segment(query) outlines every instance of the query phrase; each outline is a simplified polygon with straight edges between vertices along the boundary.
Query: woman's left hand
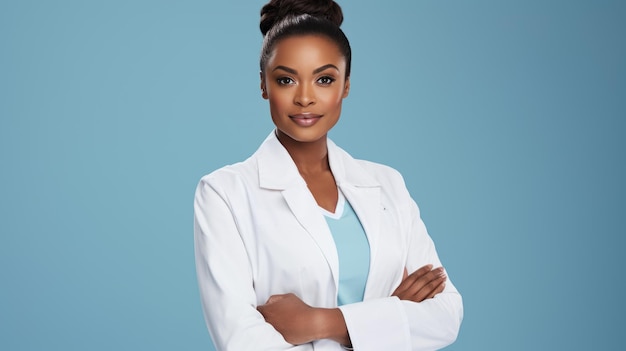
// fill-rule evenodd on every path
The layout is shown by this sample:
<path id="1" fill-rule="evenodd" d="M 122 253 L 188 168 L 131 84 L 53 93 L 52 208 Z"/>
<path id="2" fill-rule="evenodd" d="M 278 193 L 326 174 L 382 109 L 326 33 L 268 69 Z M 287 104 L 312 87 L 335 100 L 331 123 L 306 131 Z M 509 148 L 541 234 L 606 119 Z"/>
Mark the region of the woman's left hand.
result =
<path id="1" fill-rule="evenodd" d="M 432 265 L 428 264 L 420 268 L 408 276 L 406 268 L 404 269 L 403 280 L 393 293 L 392 296 L 396 296 L 403 300 L 409 300 L 418 303 L 433 297 L 444 290 L 447 277 L 442 266 L 434 269 Z"/>
<path id="2" fill-rule="evenodd" d="M 314 324 L 316 316 L 316 309 L 308 305 L 295 295 L 291 293 L 288 294 L 274 295 L 269 298 L 266 304 L 258 306 L 257 309 L 263 316 L 267 322 L 271 324 L 278 332 L 282 334 L 285 340 L 290 343 L 296 345 L 310 342 L 316 339 Z"/>

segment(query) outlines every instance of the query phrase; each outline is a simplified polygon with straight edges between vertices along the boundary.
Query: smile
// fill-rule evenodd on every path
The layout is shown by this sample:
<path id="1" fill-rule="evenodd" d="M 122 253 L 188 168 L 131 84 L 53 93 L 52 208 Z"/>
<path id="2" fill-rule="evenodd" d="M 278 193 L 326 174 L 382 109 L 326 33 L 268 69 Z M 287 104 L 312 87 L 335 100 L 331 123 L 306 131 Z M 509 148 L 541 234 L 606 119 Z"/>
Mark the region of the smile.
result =
<path id="1" fill-rule="evenodd" d="M 319 120 L 323 115 L 314 114 L 308 113 L 304 113 L 302 114 L 290 115 L 291 120 L 293 121 L 300 126 L 304 127 L 308 127 L 313 125 L 319 121 Z"/>

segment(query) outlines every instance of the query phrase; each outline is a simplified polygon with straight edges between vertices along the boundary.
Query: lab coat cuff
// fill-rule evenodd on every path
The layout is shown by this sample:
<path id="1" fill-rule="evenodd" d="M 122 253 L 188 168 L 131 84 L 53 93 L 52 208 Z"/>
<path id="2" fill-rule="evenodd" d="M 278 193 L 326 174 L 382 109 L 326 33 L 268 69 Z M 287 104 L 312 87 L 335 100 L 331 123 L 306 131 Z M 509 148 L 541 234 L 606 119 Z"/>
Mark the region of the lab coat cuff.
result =
<path id="1" fill-rule="evenodd" d="M 340 306 L 339 308 L 343 315 L 354 350 L 361 351 L 400 350 L 405 350 L 410 351 L 410 331 L 408 318 L 402 305 L 400 300 L 396 297 L 386 297 L 388 298 L 373 299 L 362 302 Z"/>

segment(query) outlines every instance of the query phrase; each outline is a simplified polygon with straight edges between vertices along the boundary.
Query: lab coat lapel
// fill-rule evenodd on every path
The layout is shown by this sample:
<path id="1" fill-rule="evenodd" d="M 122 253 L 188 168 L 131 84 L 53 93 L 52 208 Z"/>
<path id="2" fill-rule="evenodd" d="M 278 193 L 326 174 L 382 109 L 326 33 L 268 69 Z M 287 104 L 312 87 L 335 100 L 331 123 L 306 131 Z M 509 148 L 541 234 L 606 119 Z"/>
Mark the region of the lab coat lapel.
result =
<path id="1" fill-rule="evenodd" d="M 338 261 L 338 257 L 335 244 L 327 224 L 315 200 L 306 186 L 306 184 L 300 187 L 291 187 L 282 191 L 283 196 L 292 212 L 298 221 L 302 226 L 314 240 L 326 259 L 332 272 L 333 278 L 337 287 L 339 274 L 338 269 L 339 265 Z"/>
<path id="2" fill-rule="evenodd" d="M 267 189 L 280 190 L 289 208 L 297 220 L 316 243 L 329 265 L 336 287 L 338 283 L 338 258 L 335 244 L 327 224 L 315 200 L 304 181 L 298 172 L 295 164 L 286 150 L 280 143 L 273 131 L 260 148 L 257 154 L 260 186 Z"/>
<path id="3" fill-rule="evenodd" d="M 380 244 L 381 230 L 380 225 L 383 208 L 382 204 L 380 183 L 375 179 L 354 159 L 347 153 L 329 140 L 329 158 L 333 174 L 339 187 L 354 210 L 357 215 L 366 234 L 370 248 L 370 267 L 376 267 L 377 251 Z"/>

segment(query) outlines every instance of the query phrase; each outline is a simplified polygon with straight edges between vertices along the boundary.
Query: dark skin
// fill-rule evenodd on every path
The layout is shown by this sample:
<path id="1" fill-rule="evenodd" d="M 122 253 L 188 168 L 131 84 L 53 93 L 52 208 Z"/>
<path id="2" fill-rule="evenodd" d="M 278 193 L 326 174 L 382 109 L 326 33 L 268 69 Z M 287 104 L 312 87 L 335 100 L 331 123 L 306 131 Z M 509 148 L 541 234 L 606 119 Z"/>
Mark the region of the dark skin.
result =
<path id="1" fill-rule="evenodd" d="M 329 164 L 327 150 L 326 137 L 313 142 L 301 143 L 293 140 L 279 130 L 277 130 L 278 138 L 288 151 L 295 163 L 301 176 L 302 176 L 312 194 L 319 206 L 331 212 L 334 212 L 338 199 L 338 192 L 336 183 Z"/>
<path id="2" fill-rule="evenodd" d="M 327 146 L 327 133 L 338 120 L 342 101 L 349 92 L 349 77 L 345 76 L 345 60 L 334 43 L 325 38 L 305 36 L 285 39 L 277 44 L 261 79 L 262 96 L 269 100 L 273 120 L 277 127 L 277 137 L 290 155 L 318 205 L 331 212 L 335 211 L 338 198 L 338 189 L 329 164 Z M 342 312 L 337 308 L 321 308 L 310 306 L 293 294 L 272 295 L 265 304 L 256 307 L 265 319 L 270 324 L 290 343 L 296 345 L 322 339 L 332 339 L 344 345 L 352 345 Z M 435 268 L 431 265 L 426 265 L 409 274 L 404 268 L 403 280 L 392 294 L 400 299 L 419 303 L 443 291 L 447 277 L 442 267 Z M 303 113 L 317 118 L 317 123 L 304 123 L 296 117 Z"/>

